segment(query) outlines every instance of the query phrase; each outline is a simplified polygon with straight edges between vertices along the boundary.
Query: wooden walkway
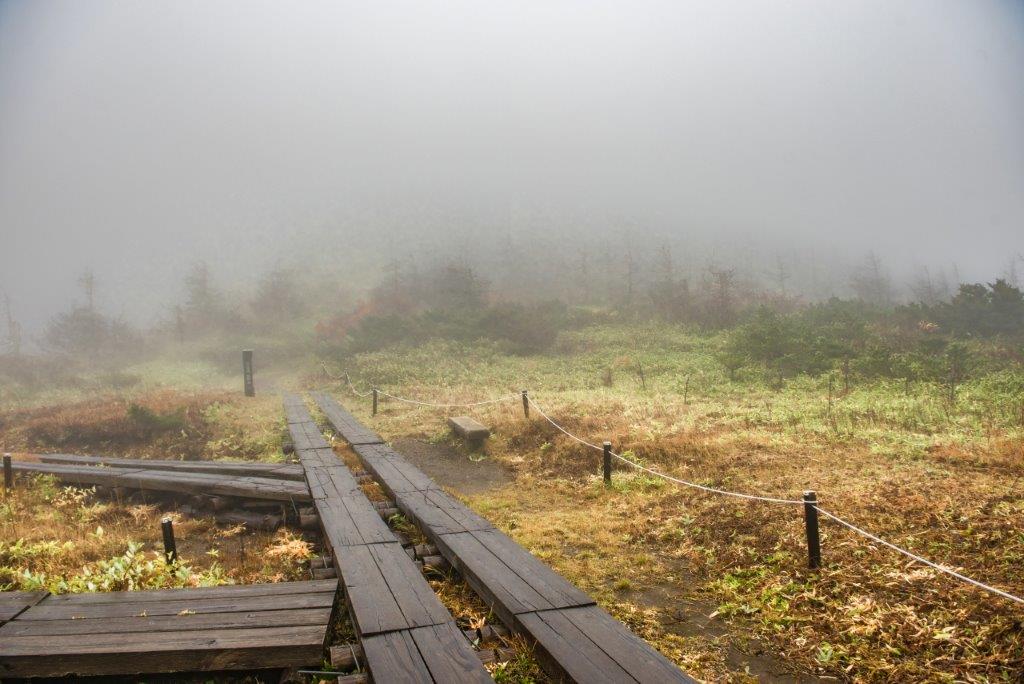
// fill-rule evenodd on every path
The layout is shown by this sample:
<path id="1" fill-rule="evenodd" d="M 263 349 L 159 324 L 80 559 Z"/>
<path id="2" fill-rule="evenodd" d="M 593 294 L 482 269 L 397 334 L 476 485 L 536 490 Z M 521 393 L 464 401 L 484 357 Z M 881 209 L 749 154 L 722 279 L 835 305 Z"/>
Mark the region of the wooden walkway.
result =
<path id="1" fill-rule="evenodd" d="M 325 538 L 329 543 L 334 564 L 345 589 L 346 604 L 358 637 L 371 678 L 375 682 L 447 683 L 492 681 L 464 634 L 363 492 L 352 474 L 331 448 L 299 397 L 289 395 L 285 400 L 285 409 L 296 452 L 304 469 Z M 353 435 L 362 443 L 379 443 L 379 437 L 357 426 Z"/>
<path id="2" fill-rule="evenodd" d="M 242 670 L 308 666 L 320 662 L 336 596 L 337 580 L 186 589 L 62 595 L 49 595 L 44 592 L 7 592 L 0 597 L 0 677 L 53 677 L 69 675 L 123 675 L 205 671 Z"/>
<path id="3" fill-rule="evenodd" d="M 207 467 L 190 464 L 188 469 L 171 464 L 182 463 L 175 461 L 138 461 L 138 466 L 124 464 L 124 459 L 98 459 L 92 462 L 79 460 L 92 457 L 63 457 L 57 460 L 50 456 L 51 462 L 13 461 L 12 466 L 15 472 L 49 474 L 66 483 L 78 485 L 97 485 L 147 491 L 194 495 L 198 493 L 248 499 L 289 502 L 306 502 L 312 499 L 304 482 L 276 476 L 257 475 L 240 473 L 224 473 L 222 465 Z M 113 460 L 117 463 L 102 463 Z"/>
<path id="4" fill-rule="evenodd" d="M 314 393 L 315 400 L 338 434 L 350 442 L 367 470 L 394 499 L 402 512 L 419 526 L 422 531 L 509 628 L 532 639 L 544 669 L 555 678 L 583 683 L 599 682 L 632 683 L 694 682 L 663 656 L 600 608 L 594 601 L 492 525 L 445 492 L 427 476 L 379 439 L 370 442 L 366 435 L 373 435 L 332 398 L 323 393 Z"/>

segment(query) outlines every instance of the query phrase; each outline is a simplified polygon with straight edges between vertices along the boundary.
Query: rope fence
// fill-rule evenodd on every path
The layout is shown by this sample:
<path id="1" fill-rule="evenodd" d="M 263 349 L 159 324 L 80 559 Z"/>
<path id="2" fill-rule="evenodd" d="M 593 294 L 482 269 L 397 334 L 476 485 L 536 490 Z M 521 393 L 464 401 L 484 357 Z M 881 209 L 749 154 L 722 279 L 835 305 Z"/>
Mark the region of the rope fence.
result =
<path id="1" fill-rule="evenodd" d="M 602 452 L 604 456 L 603 468 L 605 484 L 611 484 L 611 459 L 615 459 L 631 467 L 670 482 L 709 493 L 758 502 L 777 504 L 800 505 L 804 507 L 805 530 L 808 550 L 809 567 L 813 569 L 820 567 L 821 557 L 818 516 L 820 514 L 852 532 L 949 576 L 1018 604 L 1024 605 L 1024 598 L 1020 597 L 967 576 L 891 543 L 818 506 L 816 491 L 805 492 L 802 499 L 790 499 L 738 492 L 712 487 L 681 479 L 645 466 L 611 450 L 611 443 L 606 441 L 601 446 L 588 441 L 571 432 L 557 422 L 534 401 L 527 390 L 482 401 L 462 404 L 451 404 L 427 402 L 401 397 L 384 392 L 375 387 L 368 392 L 360 393 L 352 384 L 347 374 L 340 377 L 332 376 L 324 363 L 324 372 L 338 381 L 344 380 L 353 394 L 362 398 L 373 397 L 373 415 L 377 413 L 379 396 L 410 404 L 438 408 L 468 408 L 494 404 L 521 398 L 524 414 L 528 420 L 531 407 L 546 421 L 557 430 L 572 440 L 591 449 Z"/>

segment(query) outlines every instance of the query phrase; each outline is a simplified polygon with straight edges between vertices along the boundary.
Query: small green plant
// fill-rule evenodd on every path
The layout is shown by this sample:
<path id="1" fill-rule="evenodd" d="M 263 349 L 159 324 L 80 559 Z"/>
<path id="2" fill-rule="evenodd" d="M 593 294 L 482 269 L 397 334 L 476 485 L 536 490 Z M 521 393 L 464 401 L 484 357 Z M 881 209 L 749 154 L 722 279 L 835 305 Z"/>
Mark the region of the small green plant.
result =
<path id="1" fill-rule="evenodd" d="M 181 430 L 185 425 L 185 418 L 183 409 L 167 414 L 159 414 L 148 408 L 133 402 L 128 407 L 128 418 L 145 431 L 152 432 L 163 432 L 173 430 Z"/>

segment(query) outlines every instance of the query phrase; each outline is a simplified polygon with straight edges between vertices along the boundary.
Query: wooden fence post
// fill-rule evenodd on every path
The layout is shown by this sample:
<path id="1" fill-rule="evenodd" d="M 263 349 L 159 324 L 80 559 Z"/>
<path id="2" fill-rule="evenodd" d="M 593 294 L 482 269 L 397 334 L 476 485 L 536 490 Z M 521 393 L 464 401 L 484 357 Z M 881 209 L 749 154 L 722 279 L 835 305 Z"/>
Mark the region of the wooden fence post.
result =
<path id="1" fill-rule="evenodd" d="M 525 417 L 528 421 L 529 417 L 529 403 L 528 392 L 525 388 L 521 391 L 522 399 L 522 403 Z"/>
<path id="2" fill-rule="evenodd" d="M 161 522 L 165 555 L 168 563 L 174 563 L 177 559 L 177 554 L 173 526 L 173 520 L 169 517 L 164 517 Z"/>
<path id="3" fill-rule="evenodd" d="M 255 397 L 253 361 L 253 350 L 243 350 L 242 354 L 243 358 L 243 365 L 244 387 L 245 396 L 250 397 Z"/>
<path id="4" fill-rule="evenodd" d="M 11 457 L 10 453 L 4 453 L 3 458 L 4 484 L 5 490 L 10 491 L 13 487 L 13 473 Z"/>
<path id="5" fill-rule="evenodd" d="M 611 486 L 611 468 L 612 464 L 611 461 L 612 457 L 611 452 L 611 441 L 603 441 L 603 477 L 605 486 Z"/>
<path id="6" fill-rule="evenodd" d="M 816 507 L 817 501 L 816 492 L 812 490 L 804 492 L 803 498 L 806 535 L 808 554 L 808 567 L 815 570 L 821 566 L 821 558 L 818 511 Z"/>
<path id="7" fill-rule="evenodd" d="M 378 391 L 375 387 L 372 390 L 372 415 L 376 417 L 378 410 Z"/>

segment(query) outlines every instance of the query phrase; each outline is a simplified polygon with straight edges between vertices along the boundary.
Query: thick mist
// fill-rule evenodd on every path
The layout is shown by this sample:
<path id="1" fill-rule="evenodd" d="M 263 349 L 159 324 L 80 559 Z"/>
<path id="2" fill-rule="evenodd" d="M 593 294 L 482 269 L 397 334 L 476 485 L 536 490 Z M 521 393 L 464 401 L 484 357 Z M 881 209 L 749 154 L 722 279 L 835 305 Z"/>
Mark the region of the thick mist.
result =
<path id="1" fill-rule="evenodd" d="M 0 288 L 29 332 L 81 295 L 78 280 L 85 268 L 96 272 L 102 309 L 145 324 L 165 315 L 191 265 L 203 259 L 223 287 L 245 290 L 268 268 L 291 267 L 351 274 L 353 288 L 371 286 L 388 259 L 475 258 L 516 248 L 528 262 L 538 253 L 571 261 L 580 250 L 651 253 L 669 244 L 680 267 L 692 273 L 723 263 L 765 278 L 781 257 L 811 261 L 830 276 L 826 294 L 843 293 L 851 269 L 872 250 L 902 284 L 925 266 L 973 280 L 997 278 L 1024 248 L 1024 3 L 975 1 L 767 2 L 714 0 L 706 2 L 370 2 L 276 3 L 226 2 L 0 2 Z"/>

